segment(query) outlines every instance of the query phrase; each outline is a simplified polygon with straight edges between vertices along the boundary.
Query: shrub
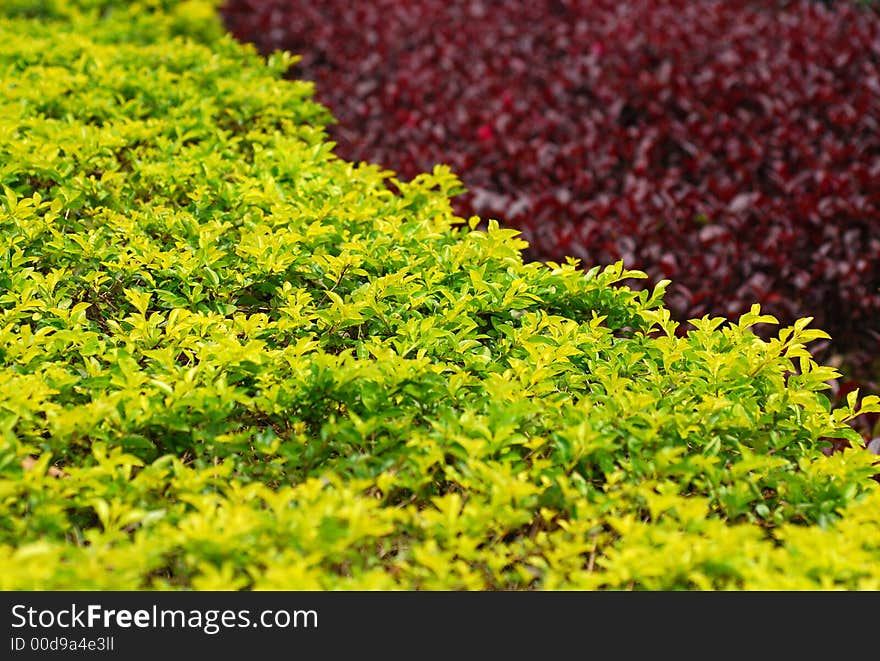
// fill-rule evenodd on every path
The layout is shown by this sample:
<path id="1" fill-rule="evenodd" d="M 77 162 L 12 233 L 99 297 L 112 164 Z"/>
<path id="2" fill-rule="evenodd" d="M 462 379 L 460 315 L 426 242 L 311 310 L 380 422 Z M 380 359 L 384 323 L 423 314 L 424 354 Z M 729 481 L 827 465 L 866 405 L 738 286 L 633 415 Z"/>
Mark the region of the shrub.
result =
<path id="1" fill-rule="evenodd" d="M 65 22 L 69 24 L 88 25 L 90 21 L 100 20 L 103 28 L 97 38 L 105 42 L 128 42 L 146 43 L 158 41 L 172 37 L 185 35 L 187 39 L 210 43 L 221 37 L 225 30 L 216 12 L 221 0 L 40 0 L 4 0 L 2 10 L 3 16 L 13 19 L 23 18 Z"/>
<path id="2" fill-rule="evenodd" d="M 680 334 L 662 300 L 665 283 L 637 291 L 623 284 L 644 275 L 615 264 L 583 270 L 576 263 L 524 262 L 517 231 L 453 215 L 450 200 L 461 184 L 445 166 L 404 181 L 377 167 L 339 159 L 326 136 L 327 111 L 312 100 L 312 84 L 281 79 L 291 60 L 278 54 L 267 61 L 223 35 L 201 43 L 167 32 L 176 6 L 140 15 L 142 38 L 118 39 L 118 13 L 85 9 L 49 21 L 24 11 L 0 19 L 0 187 L 0 589 L 654 589 L 879 588 L 880 584 L 880 492 L 873 455 L 858 447 L 824 456 L 830 439 L 860 440 L 849 421 L 880 408 L 878 398 L 853 395 L 833 411 L 823 393 L 836 371 L 814 361 L 806 345 L 825 337 L 804 318 L 765 341 L 752 330 L 775 321 L 756 305 L 737 321 L 703 317 Z"/>
<path id="3" fill-rule="evenodd" d="M 756 301 L 786 324 L 808 313 L 835 338 L 822 355 L 842 354 L 847 373 L 875 388 L 880 347 L 880 216 L 880 14 L 837 1 L 833 9 L 808 0 L 778 2 L 659 0 L 577 2 L 550 0 L 528 3 L 445 2 L 300 2 L 284 0 L 227 0 L 221 10 L 231 32 L 267 52 L 281 48 L 303 56 L 290 75 L 317 81 L 318 96 L 339 120 L 331 133 L 343 158 L 381 163 L 407 178 L 443 162 L 461 175 L 468 192 L 455 200 L 456 213 L 494 218 L 523 232 L 531 257 L 558 261 L 571 254 L 587 265 L 624 261 L 627 267 L 647 271 L 651 282 L 672 279 L 667 303 L 676 320 L 712 315 L 738 317 Z"/>

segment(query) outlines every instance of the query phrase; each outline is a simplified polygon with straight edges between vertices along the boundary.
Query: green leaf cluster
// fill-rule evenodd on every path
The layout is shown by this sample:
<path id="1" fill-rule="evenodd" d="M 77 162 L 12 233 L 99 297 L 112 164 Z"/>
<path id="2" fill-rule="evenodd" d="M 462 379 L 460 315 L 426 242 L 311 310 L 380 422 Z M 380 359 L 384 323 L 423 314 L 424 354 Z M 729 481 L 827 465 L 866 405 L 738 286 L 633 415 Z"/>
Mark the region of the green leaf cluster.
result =
<path id="1" fill-rule="evenodd" d="M 824 455 L 829 438 L 860 439 L 849 423 L 857 414 L 880 410 L 877 397 L 852 398 L 834 411 L 822 392 L 838 373 L 813 361 L 807 345 L 826 336 L 803 319 L 767 342 L 752 332 L 754 325 L 776 323 L 756 306 L 739 320 L 697 319 L 682 333 L 663 306 L 664 286 L 633 292 L 625 282 L 645 275 L 615 266 L 524 263 L 517 231 L 454 216 L 449 199 L 462 190 L 458 178 L 443 165 L 408 182 L 372 165 L 337 159 L 324 129 L 333 118 L 312 99 L 312 85 L 282 79 L 293 58 L 281 52 L 266 60 L 217 30 L 211 2 L 5 2 L 0 27 L 0 588 L 5 589 L 875 589 L 880 588 L 880 494 L 872 455 L 859 449 Z"/>

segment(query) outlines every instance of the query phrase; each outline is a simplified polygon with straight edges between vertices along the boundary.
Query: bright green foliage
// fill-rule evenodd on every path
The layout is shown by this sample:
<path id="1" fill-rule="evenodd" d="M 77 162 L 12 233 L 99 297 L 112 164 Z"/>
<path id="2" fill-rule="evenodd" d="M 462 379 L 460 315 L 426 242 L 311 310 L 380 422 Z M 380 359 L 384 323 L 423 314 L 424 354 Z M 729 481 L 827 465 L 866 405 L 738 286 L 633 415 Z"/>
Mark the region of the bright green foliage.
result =
<path id="1" fill-rule="evenodd" d="M 0 27 L 0 589 L 723 589 L 880 588 L 880 494 L 871 455 L 861 449 L 823 456 L 823 438 L 859 438 L 847 424 L 857 413 L 880 408 L 873 397 L 832 412 L 822 391 L 837 372 L 814 364 L 805 345 L 826 335 L 803 320 L 767 343 L 750 332 L 755 324 L 776 322 L 755 309 L 737 322 L 702 318 L 683 336 L 662 306 L 662 290 L 632 292 L 623 281 L 643 275 L 614 267 L 584 271 L 575 264 L 523 264 L 517 232 L 454 217 L 449 202 L 460 182 L 443 166 L 406 183 L 375 167 L 336 159 L 323 131 L 330 115 L 311 100 L 311 85 L 281 80 L 291 59 L 277 54 L 268 62 L 215 31 L 209 2 L 44 2 L 12 0 Z M 182 24 L 200 38 L 176 36 Z"/>

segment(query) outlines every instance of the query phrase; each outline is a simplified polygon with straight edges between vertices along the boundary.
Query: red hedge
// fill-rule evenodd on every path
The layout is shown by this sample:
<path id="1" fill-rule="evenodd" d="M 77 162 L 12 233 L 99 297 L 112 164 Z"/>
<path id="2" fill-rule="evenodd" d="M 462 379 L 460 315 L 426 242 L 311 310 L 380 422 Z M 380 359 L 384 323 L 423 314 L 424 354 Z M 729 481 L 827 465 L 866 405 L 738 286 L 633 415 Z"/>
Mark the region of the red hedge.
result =
<path id="1" fill-rule="evenodd" d="M 523 231 L 533 258 L 558 260 L 572 254 L 590 265 L 624 259 L 626 265 L 674 281 L 666 302 L 680 320 L 705 314 L 738 316 L 756 300 L 786 323 L 807 314 L 834 337 L 834 352 L 850 351 L 849 360 L 867 365 L 880 347 L 880 14 L 839 2 L 831 8 L 809 1 L 727 0 L 534 0 L 530 2 L 449 1 L 229 0 L 222 10 L 230 32 L 263 50 L 284 49 L 304 56 L 290 75 L 317 81 L 317 94 L 339 120 L 332 134 L 344 159 L 376 161 L 408 178 L 441 162 L 450 163 L 470 191 L 455 201 L 459 214 L 496 218 Z"/>

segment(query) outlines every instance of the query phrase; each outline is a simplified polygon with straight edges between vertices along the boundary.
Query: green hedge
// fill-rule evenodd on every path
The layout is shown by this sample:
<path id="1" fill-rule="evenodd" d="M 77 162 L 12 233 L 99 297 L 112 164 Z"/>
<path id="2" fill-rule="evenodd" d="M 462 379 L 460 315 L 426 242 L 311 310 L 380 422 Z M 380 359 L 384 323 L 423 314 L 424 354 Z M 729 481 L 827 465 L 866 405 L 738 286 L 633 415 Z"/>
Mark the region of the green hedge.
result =
<path id="1" fill-rule="evenodd" d="M 802 321 L 765 343 L 750 328 L 775 321 L 754 310 L 740 320 L 702 319 L 681 336 L 662 305 L 663 290 L 631 292 L 623 265 L 585 270 L 575 264 L 523 263 L 517 232 L 454 217 L 448 201 L 461 184 L 443 165 L 407 183 L 376 167 L 337 159 L 323 129 L 332 118 L 313 100 L 310 84 L 281 80 L 291 60 L 280 53 L 266 62 L 218 31 L 211 3 L 12 1 L 0 22 L 0 497 L 0 589 L 880 589 L 880 499 L 872 455 L 862 449 L 823 455 L 828 438 L 860 439 L 848 424 L 857 413 L 880 408 L 873 397 L 832 412 L 823 391 L 836 371 L 814 364 L 806 345 L 825 334 Z"/>

